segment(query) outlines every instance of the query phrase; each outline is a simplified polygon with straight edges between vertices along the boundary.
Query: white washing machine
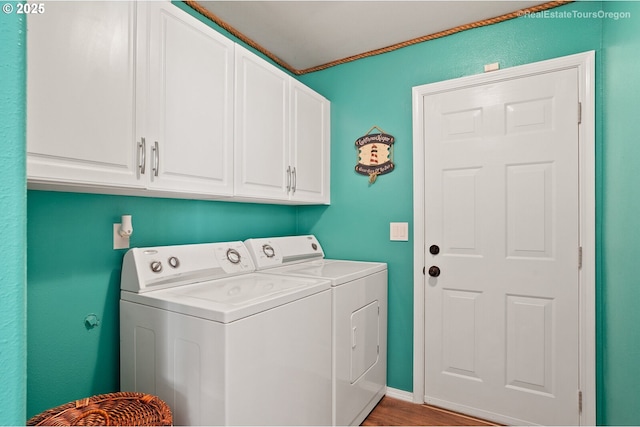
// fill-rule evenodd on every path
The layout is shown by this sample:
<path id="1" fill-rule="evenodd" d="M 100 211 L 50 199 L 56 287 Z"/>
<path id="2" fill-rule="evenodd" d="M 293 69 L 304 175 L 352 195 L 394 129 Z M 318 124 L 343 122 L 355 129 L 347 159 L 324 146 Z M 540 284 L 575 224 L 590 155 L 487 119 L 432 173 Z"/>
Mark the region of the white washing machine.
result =
<path id="1" fill-rule="evenodd" d="M 122 270 L 120 313 L 121 390 L 144 392 L 157 395 L 171 407 L 175 425 L 328 425 L 331 421 L 331 308 L 330 281 L 325 279 L 281 276 L 256 272 L 250 255 L 242 242 L 232 242 L 130 249 L 125 255 Z"/>
<path id="2" fill-rule="evenodd" d="M 331 280 L 332 309 L 332 425 L 359 425 L 376 405 L 386 392 L 387 354 L 387 287 L 388 279 L 386 263 L 324 259 L 324 252 L 315 236 L 291 236 L 248 240 L 244 242 L 252 255 L 258 271 L 280 275 L 284 274 L 302 278 L 322 278 Z"/>

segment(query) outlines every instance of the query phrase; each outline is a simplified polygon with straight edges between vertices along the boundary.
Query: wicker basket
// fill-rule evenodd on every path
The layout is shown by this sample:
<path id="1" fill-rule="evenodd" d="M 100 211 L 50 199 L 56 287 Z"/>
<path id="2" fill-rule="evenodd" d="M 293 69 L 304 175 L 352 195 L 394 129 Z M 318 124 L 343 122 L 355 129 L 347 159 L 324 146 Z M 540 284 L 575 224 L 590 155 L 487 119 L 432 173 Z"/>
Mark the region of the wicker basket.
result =
<path id="1" fill-rule="evenodd" d="M 130 392 L 113 393 L 98 395 L 68 403 L 46 411 L 29 419 L 26 425 L 33 426 L 37 425 L 58 426 L 95 426 L 100 425 L 107 426 L 111 425 L 120 426 L 172 426 L 172 415 L 170 409 L 166 403 L 157 397 L 149 394 Z"/>

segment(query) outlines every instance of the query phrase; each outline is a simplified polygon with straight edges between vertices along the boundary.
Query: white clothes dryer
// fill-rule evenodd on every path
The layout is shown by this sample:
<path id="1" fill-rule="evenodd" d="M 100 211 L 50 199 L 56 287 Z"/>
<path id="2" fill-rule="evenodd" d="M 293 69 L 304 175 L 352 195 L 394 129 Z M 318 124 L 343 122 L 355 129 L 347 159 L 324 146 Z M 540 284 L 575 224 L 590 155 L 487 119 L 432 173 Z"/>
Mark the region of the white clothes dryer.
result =
<path id="1" fill-rule="evenodd" d="M 331 421 L 331 312 L 330 281 L 322 279 L 272 275 L 256 272 L 250 255 L 242 242 L 232 242 L 130 249 L 124 256 L 121 287 L 120 316 L 121 390 L 152 393 L 165 400 L 172 410 L 175 425 L 328 425 Z"/>
<path id="2" fill-rule="evenodd" d="M 380 262 L 368 262 L 325 259 L 321 245 L 313 235 L 250 239 L 244 242 L 253 257 L 258 271 L 280 275 L 284 274 L 302 278 L 320 278 L 331 280 L 332 308 L 332 425 L 359 425 L 377 404 L 386 392 L 387 356 L 387 289 L 388 283 L 387 264 Z"/>

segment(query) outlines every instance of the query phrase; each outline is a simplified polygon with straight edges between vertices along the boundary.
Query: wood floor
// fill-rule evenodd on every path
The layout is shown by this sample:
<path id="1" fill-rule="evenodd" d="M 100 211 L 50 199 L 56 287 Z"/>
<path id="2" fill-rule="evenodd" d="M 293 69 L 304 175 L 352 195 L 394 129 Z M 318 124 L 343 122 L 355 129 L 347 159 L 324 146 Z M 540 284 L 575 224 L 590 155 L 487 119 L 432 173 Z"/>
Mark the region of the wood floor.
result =
<path id="1" fill-rule="evenodd" d="M 495 426 L 496 424 L 459 414 L 446 410 L 426 405 L 417 404 L 385 396 L 363 422 L 362 426 Z"/>

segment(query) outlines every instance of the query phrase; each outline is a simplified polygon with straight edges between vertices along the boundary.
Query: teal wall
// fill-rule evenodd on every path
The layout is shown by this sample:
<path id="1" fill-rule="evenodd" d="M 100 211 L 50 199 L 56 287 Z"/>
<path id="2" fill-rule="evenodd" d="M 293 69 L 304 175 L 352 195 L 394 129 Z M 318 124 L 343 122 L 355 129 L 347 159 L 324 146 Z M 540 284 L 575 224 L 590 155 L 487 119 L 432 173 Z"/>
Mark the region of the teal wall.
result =
<path id="1" fill-rule="evenodd" d="M 48 192 L 29 190 L 28 195 L 28 341 L 28 414 L 33 415 L 45 409 L 85 396 L 119 390 L 119 330 L 118 309 L 121 263 L 125 250 L 112 250 L 113 224 L 119 222 L 121 214 L 131 214 L 134 230 L 130 245 L 139 247 L 222 241 L 243 240 L 249 237 L 296 234 L 296 207 L 221 202 Z M 83 321 L 89 314 L 96 314 L 100 321 L 98 328 L 87 329 Z"/>
<path id="2" fill-rule="evenodd" d="M 404 390 L 412 390 L 412 256 L 412 242 L 389 242 L 389 222 L 406 221 L 413 227 L 412 170 L 411 86 L 479 73 L 486 63 L 499 62 L 502 68 L 595 49 L 597 56 L 596 103 L 597 155 L 598 317 L 598 424 L 640 424 L 640 408 L 637 403 L 640 366 L 636 362 L 640 341 L 633 329 L 640 319 L 635 306 L 640 288 L 634 267 L 635 222 L 640 208 L 635 172 L 639 169 L 637 108 L 633 108 L 639 95 L 640 9 L 637 2 L 589 2 L 568 4 L 562 9 L 588 11 L 608 10 L 632 11 L 630 20 L 592 19 L 519 19 L 469 31 L 300 77 L 332 101 L 332 205 L 328 207 L 295 207 L 28 191 L 27 246 L 24 241 L 24 59 L 22 23 L 12 16 L 4 16 L 0 30 L 2 104 L 0 174 L 3 209 L 7 202 L 15 224 L 0 230 L 7 255 L 19 261 L 0 274 L 0 376 L 6 385 L 0 393 L 0 423 L 19 424 L 24 416 L 24 301 L 24 251 L 28 246 L 28 369 L 26 414 L 30 416 L 49 407 L 91 394 L 118 390 L 118 280 L 123 251 L 111 250 L 111 225 L 123 213 L 132 213 L 135 229 L 131 244 L 139 246 L 233 240 L 262 236 L 312 232 L 318 236 L 330 258 L 383 260 L 389 263 L 389 386 Z M 395 171 L 369 186 L 365 177 L 353 173 L 356 157 L 353 142 L 375 124 L 396 137 Z M 85 329 L 84 316 L 94 313 L 101 319 L 99 328 Z M 5 108 L 5 92 L 11 104 Z"/>
<path id="3" fill-rule="evenodd" d="M 602 383 L 600 389 L 600 419 L 610 425 L 640 425 L 640 406 L 637 401 L 640 394 L 640 334 L 636 328 L 640 323 L 640 276 L 638 272 L 638 243 L 640 239 L 640 180 L 637 175 L 640 170 L 640 110 L 637 105 L 640 98 L 640 2 L 607 2 L 604 9 L 611 12 L 631 12 L 632 19 L 605 19 L 603 29 L 603 105 L 604 125 L 602 162 L 604 174 L 603 190 L 601 199 L 602 221 L 601 258 L 602 262 L 601 287 L 601 351 Z"/>
<path id="4" fill-rule="evenodd" d="M 2 383 L 0 390 L 0 425 L 24 425 L 25 416 L 26 382 L 26 362 L 24 356 L 26 352 L 26 264 L 25 253 L 26 231 L 25 140 L 25 26 L 24 19 L 18 15 L 2 13 L 0 17 L 0 207 L 2 214 L 0 225 L 0 244 L 2 248 L 3 265 L 0 269 L 0 376 Z"/>
<path id="5" fill-rule="evenodd" d="M 367 58 L 304 76 L 300 79 L 332 100 L 332 146 L 331 179 L 332 203 L 330 207 L 300 208 L 300 231 L 317 234 L 331 257 L 385 260 L 389 263 L 389 285 L 388 386 L 405 390 L 413 390 L 413 238 L 408 242 L 389 242 L 389 222 L 406 221 L 410 223 L 410 235 L 413 227 L 412 179 L 412 86 L 481 73 L 485 64 L 499 62 L 502 68 L 593 50 L 600 52 L 602 22 L 598 19 L 544 19 L 520 18 L 495 25 L 472 30 L 416 45 L 378 56 Z M 353 172 L 356 160 L 354 141 L 370 129 L 374 124 L 396 137 L 394 156 L 396 168 L 391 174 L 380 176 L 374 185 L 368 185 L 367 178 Z M 597 11 L 602 7 L 600 1 L 563 6 L 556 11 L 568 10 Z"/>
<path id="6" fill-rule="evenodd" d="M 249 238 L 297 234 L 297 207 L 269 205 L 52 192 L 29 190 L 28 195 L 27 225 L 28 313 L 28 344 L 27 415 L 31 416 L 51 407 L 85 396 L 119 390 L 119 332 L 118 309 L 121 263 L 125 250 L 112 250 L 112 224 L 118 222 L 121 214 L 132 214 L 134 231 L 130 246 L 150 246 L 238 240 Z M 84 321 L 89 314 L 96 314 L 100 320 L 98 328 L 86 329 Z M 193 11 L 182 3 L 177 5 L 195 16 Z"/>

